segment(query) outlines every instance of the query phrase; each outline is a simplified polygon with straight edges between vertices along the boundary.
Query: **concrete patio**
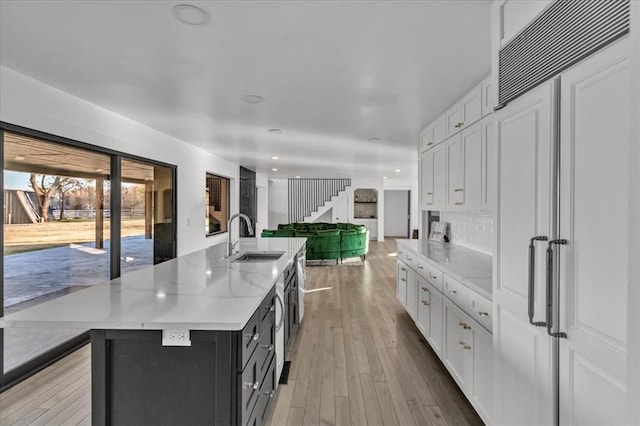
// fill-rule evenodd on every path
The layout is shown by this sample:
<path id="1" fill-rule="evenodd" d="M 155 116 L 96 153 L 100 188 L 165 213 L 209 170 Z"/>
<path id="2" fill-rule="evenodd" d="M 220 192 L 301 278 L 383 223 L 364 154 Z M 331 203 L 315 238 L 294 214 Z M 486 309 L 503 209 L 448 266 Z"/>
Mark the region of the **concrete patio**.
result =
<path id="1" fill-rule="evenodd" d="M 4 313 L 8 314 L 109 280 L 110 245 L 108 239 L 104 244 L 104 249 L 95 249 L 92 243 L 77 244 L 4 256 Z M 84 331 L 64 329 L 57 330 L 27 329 L 4 329 L 4 370 L 8 371 L 34 357 Z M 144 239 L 144 234 L 122 238 L 121 249 L 121 266 L 122 274 L 152 265 L 153 261 L 153 239 Z"/>

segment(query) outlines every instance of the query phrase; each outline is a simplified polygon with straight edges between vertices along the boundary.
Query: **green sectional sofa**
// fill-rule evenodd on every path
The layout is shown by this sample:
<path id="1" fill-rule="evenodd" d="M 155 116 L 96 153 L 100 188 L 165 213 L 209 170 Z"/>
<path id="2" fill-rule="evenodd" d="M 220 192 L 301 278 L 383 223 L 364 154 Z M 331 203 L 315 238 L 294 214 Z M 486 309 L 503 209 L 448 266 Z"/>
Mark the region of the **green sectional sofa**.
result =
<path id="1" fill-rule="evenodd" d="M 264 230 L 261 234 L 262 238 L 277 237 L 302 237 L 307 238 L 306 248 L 307 252 L 307 260 L 341 259 L 361 256 L 364 260 L 368 251 L 368 230 L 365 226 L 348 223 L 293 223 L 291 224 L 280 224 L 276 230 Z"/>

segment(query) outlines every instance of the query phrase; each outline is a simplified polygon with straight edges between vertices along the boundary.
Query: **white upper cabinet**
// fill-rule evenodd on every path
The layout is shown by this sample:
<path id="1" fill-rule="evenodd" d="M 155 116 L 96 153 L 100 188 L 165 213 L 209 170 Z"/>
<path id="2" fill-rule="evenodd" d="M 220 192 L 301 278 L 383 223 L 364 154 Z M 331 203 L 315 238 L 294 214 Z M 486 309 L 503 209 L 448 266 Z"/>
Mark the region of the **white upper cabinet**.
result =
<path id="1" fill-rule="evenodd" d="M 448 140 L 446 144 L 447 152 L 447 208 L 451 210 L 483 210 L 483 171 L 486 167 L 483 154 L 482 132 L 483 128 L 480 121 Z"/>
<path id="2" fill-rule="evenodd" d="M 445 115 L 442 115 L 426 127 L 422 132 L 420 138 L 420 152 L 423 152 L 429 149 L 443 141 L 447 135 L 446 130 L 445 119 Z"/>
<path id="3" fill-rule="evenodd" d="M 421 202 L 421 206 L 423 210 L 428 210 L 433 205 L 434 191 L 434 176 L 433 159 L 434 155 L 433 150 L 431 150 L 422 155 L 420 159 L 420 172 L 421 180 L 420 184 Z"/>
<path id="4" fill-rule="evenodd" d="M 463 154 L 463 202 L 466 209 L 473 210 L 478 210 L 482 208 L 482 173 L 483 167 L 482 144 L 482 127 L 479 122 L 464 130 L 461 135 Z"/>
<path id="5" fill-rule="evenodd" d="M 456 209 L 464 204 L 463 171 L 463 153 L 461 136 L 459 134 L 447 140 L 446 144 L 447 164 L 446 162 L 447 186 L 447 207 L 450 209 Z"/>
<path id="6" fill-rule="evenodd" d="M 482 210 L 493 210 L 495 204 L 496 192 L 496 177 L 497 157 L 495 128 L 494 123 L 491 117 L 486 117 L 481 121 L 482 143 Z"/>
<path id="7" fill-rule="evenodd" d="M 533 1 L 511 0 L 500 0 L 495 2 L 493 7 L 497 9 L 494 13 L 494 16 L 499 17 L 497 27 L 500 33 L 498 37 L 501 47 L 508 42 L 525 27 L 553 1 L 551 0 L 537 0 Z"/>
<path id="8" fill-rule="evenodd" d="M 480 84 L 468 93 L 459 101 L 447 110 L 445 116 L 447 136 L 451 136 L 478 121 L 482 116 L 482 88 Z"/>
<path id="9" fill-rule="evenodd" d="M 491 75 L 481 82 L 481 91 L 482 103 L 481 110 L 482 118 L 492 113 L 495 106 L 496 106 L 495 93 L 492 82 Z"/>
<path id="10" fill-rule="evenodd" d="M 444 144 L 433 149 L 433 204 L 429 210 L 441 210 L 445 208 L 446 198 L 446 152 Z"/>

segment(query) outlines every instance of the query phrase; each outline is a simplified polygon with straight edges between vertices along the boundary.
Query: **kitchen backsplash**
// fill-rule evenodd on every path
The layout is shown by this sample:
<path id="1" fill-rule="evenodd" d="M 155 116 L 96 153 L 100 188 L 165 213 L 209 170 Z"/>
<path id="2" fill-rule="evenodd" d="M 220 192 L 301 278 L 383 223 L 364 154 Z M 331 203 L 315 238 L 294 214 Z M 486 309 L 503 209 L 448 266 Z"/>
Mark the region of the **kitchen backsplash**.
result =
<path id="1" fill-rule="evenodd" d="M 491 213 L 484 213 L 476 212 L 472 213 L 464 212 L 443 212 L 440 220 L 450 223 L 449 234 L 451 243 L 460 245 L 492 256 L 493 238 L 494 227 L 493 220 Z"/>

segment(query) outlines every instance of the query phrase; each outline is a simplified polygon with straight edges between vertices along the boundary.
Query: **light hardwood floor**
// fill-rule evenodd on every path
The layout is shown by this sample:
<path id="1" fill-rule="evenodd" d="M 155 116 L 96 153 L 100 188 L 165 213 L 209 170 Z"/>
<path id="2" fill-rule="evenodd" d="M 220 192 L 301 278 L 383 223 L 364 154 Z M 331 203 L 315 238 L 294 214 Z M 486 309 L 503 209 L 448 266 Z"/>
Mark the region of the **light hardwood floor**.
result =
<path id="1" fill-rule="evenodd" d="M 372 243 L 364 265 L 311 266 L 307 267 L 307 287 L 305 316 L 290 350 L 291 367 L 288 384 L 279 386 L 274 406 L 271 410 L 271 425 L 467 425 L 481 425 L 481 421 L 395 297 L 396 251 L 395 239 Z M 90 424 L 90 354 L 87 346 L 0 395 L 0 424 Z"/>

